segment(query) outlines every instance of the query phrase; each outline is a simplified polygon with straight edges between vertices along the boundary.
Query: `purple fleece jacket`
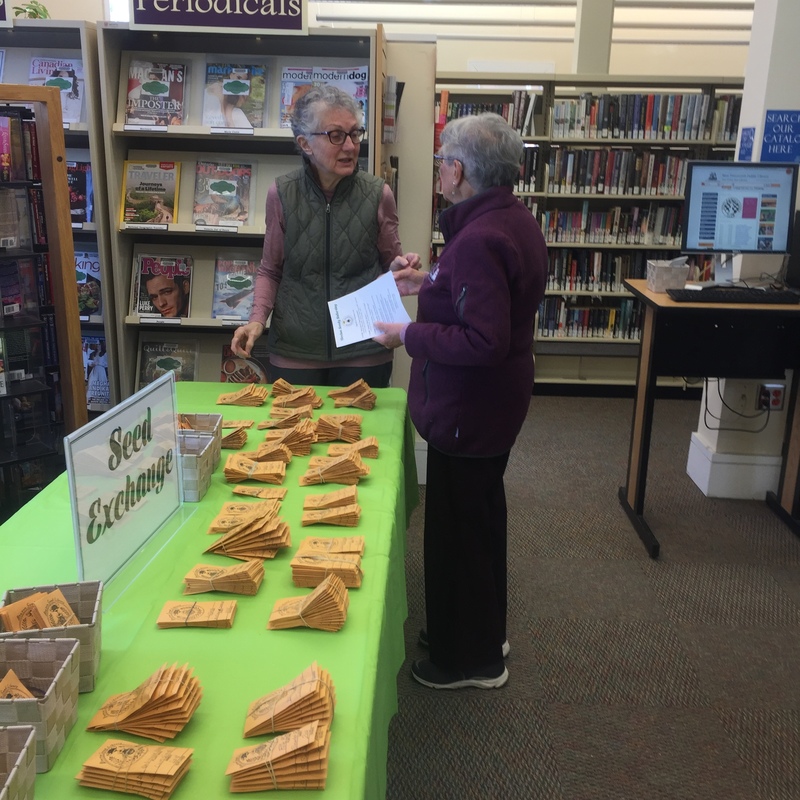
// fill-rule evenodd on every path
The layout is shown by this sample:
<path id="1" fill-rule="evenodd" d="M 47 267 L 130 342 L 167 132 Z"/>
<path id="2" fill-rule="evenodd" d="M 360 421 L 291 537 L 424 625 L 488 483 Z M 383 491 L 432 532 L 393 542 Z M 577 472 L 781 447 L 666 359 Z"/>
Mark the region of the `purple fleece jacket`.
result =
<path id="1" fill-rule="evenodd" d="M 440 257 L 420 288 L 417 319 L 405 331 L 405 346 L 412 359 L 408 406 L 415 426 L 424 439 L 445 454 L 472 457 L 491 457 L 510 450 L 525 418 L 532 393 L 534 370 L 532 351 L 535 316 L 544 294 L 548 262 L 546 245 L 538 223 L 509 187 L 493 187 L 443 211 L 439 222 L 446 243 Z"/>

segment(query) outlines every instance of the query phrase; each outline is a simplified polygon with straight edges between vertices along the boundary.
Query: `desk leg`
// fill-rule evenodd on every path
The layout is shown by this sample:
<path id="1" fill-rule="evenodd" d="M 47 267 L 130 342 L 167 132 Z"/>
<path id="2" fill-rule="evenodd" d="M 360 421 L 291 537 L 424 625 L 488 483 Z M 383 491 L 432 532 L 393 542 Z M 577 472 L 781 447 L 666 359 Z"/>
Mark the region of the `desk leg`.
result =
<path id="1" fill-rule="evenodd" d="M 788 416 L 783 451 L 783 461 L 778 494 L 768 491 L 766 499 L 768 505 L 792 530 L 795 534 L 800 535 L 800 513 L 798 499 L 800 491 L 800 413 L 798 413 L 798 369 L 793 370 L 791 389 L 789 396 Z"/>
<path id="2" fill-rule="evenodd" d="M 619 498 L 623 508 L 631 521 L 651 558 L 657 558 L 660 550 L 660 544 L 643 518 L 645 490 L 653 412 L 656 376 L 653 367 L 653 358 L 655 327 L 655 310 L 646 304 L 645 308 L 638 365 L 626 487 L 619 488 Z"/>

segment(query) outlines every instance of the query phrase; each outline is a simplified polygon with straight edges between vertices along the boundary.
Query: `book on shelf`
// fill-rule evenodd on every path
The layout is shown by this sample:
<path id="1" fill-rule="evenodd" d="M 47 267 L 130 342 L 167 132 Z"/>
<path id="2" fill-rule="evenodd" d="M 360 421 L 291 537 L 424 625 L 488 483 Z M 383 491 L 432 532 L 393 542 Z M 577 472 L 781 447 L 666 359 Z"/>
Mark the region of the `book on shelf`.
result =
<path id="1" fill-rule="evenodd" d="M 280 119 L 280 127 L 291 128 L 291 118 L 294 106 L 298 99 L 315 86 L 326 84 L 334 85 L 351 95 L 363 113 L 363 126 L 368 128 L 369 66 L 365 65 L 356 67 L 285 67 L 281 74 Z"/>
<path id="2" fill-rule="evenodd" d="M 156 162 L 125 160 L 123 171 L 123 187 L 120 218 L 121 224 L 155 224 L 164 225 L 174 222 L 177 217 L 177 202 L 180 179 L 180 162 Z"/>
<path id="3" fill-rule="evenodd" d="M 252 173 L 252 165 L 240 163 L 197 161 L 196 168 L 193 215 L 193 223 L 197 225 L 206 225 L 239 226 L 247 224 L 250 210 L 250 188 Z"/>
<path id="4" fill-rule="evenodd" d="M 38 316 L 38 294 L 35 259 L 31 256 L 23 256 L 12 259 L 3 260 L 0 264 L 0 304 L 3 317 L 26 315 Z"/>
<path id="5" fill-rule="evenodd" d="M 127 94 L 125 112 L 125 125 L 157 126 L 180 125 L 185 122 L 185 110 L 184 93 L 186 73 L 186 65 L 181 63 L 156 62 L 138 59 L 131 59 L 128 70 Z"/>
<path id="6" fill-rule="evenodd" d="M 23 142 L 25 157 L 26 179 L 33 181 L 41 181 L 41 171 L 37 131 L 35 120 L 31 117 L 23 117 Z"/>
<path id="7" fill-rule="evenodd" d="M 81 223 L 94 222 L 93 204 L 94 200 L 93 193 L 92 166 L 90 162 L 82 161 L 66 161 L 70 206 L 70 215 L 72 223 Z"/>
<path id="8" fill-rule="evenodd" d="M 206 80 L 202 119 L 202 124 L 217 128 L 257 128 L 263 126 L 266 88 L 266 67 L 262 65 L 209 62 L 206 66 Z"/>
<path id="9" fill-rule="evenodd" d="M 32 86 L 44 86 L 57 88 L 60 94 L 63 123 L 80 123 L 83 106 L 84 90 L 84 76 L 82 58 L 66 58 L 39 56 L 31 57 L 28 83 Z"/>
<path id="10" fill-rule="evenodd" d="M 140 336 L 137 371 L 137 390 L 151 383 L 159 377 L 170 371 L 175 372 L 175 379 L 179 381 L 192 381 L 196 379 L 199 356 L 199 341 L 181 338 L 180 342 L 175 341 L 171 342 L 144 339 Z"/>
<path id="11" fill-rule="evenodd" d="M 23 121 L 30 119 L 30 112 L 22 107 L 6 106 L 0 106 L 0 180 L 7 181 L 24 181 L 27 177 L 26 155 L 25 151 Z"/>
<path id="12" fill-rule="evenodd" d="M 255 344 L 249 357 L 236 356 L 228 344 L 222 346 L 220 369 L 220 382 L 231 383 L 245 383 L 262 384 L 267 383 L 268 352 L 266 345 L 265 337 L 261 337 Z"/>
<path id="13" fill-rule="evenodd" d="M 5 342 L 1 333 L 0 335 L 0 395 L 4 395 L 8 393 L 8 383 L 5 364 Z"/>
<path id="14" fill-rule="evenodd" d="M 75 259 L 76 281 L 77 287 L 79 316 L 86 320 L 90 319 L 96 322 L 101 322 L 103 317 L 99 255 L 97 249 L 89 249 L 85 250 L 76 250 L 74 254 Z"/>
<path id="15" fill-rule="evenodd" d="M 93 411 L 105 411 L 111 407 L 108 373 L 108 359 L 105 336 L 100 333 L 82 333 L 82 351 L 87 409 Z"/>
<path id="16" fill-rule="evenodd" d="M 133 267 L 131 311 L 134 315 L 147 317 L 172 318 L 184 318 L 190 315 L 192 283 L 193 257 L 188 255 L 139 254 L 135 256 Z"/>
<path id="17" fill-rule="evenodd" d="M 24 237 L 24 231 L 21 231 L 20 210 L 16 190 L 11 188 L 0 188 L 0 249 L 12 249 L 22 246 L 21 241 Z"/>
<path id="18" fill-rule="evenodd" d="M 216 259 L 215 268 L 212 307 L 212 318 L 218 318 L 222 317 L 248 321 L 253 303 L 256 275 L 259 264 L 258 259 L 232 258 L 219 255 Z"/>

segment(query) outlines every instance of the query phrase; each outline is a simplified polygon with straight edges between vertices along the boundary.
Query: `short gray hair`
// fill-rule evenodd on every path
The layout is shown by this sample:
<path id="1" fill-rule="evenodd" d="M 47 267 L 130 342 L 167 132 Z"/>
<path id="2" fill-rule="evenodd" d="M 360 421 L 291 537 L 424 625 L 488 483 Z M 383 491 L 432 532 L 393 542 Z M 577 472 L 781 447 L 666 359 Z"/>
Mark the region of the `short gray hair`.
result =
<path id="1" fill-rule="evenodd" d="M 494 186 L 513 186 L 518 178 L 520 164 L 524 150 L 524 145 L 521 136 L 498 114 L 486 112 L 476 115 L 461 117 L 447 123 L 442 131 L 440 154 L 449 159 L 456 159 L 462 162 L 466 179 L 478 192 Z"/>
<path id="2" fill-rule="evenodd" d="M 363 112 L 351 95 L 336 86 L 324 84 L 312 88 L 295 102 L 291 119 L 292 132 L 295 137 L 302 135 L 306 137 L 310 134 L 319 130 L 320 118 L 324 108 L 329 109 L 335 108 L 342 109 L 352 114 L 357 119 L 357 125 L 363 125 Z"/>

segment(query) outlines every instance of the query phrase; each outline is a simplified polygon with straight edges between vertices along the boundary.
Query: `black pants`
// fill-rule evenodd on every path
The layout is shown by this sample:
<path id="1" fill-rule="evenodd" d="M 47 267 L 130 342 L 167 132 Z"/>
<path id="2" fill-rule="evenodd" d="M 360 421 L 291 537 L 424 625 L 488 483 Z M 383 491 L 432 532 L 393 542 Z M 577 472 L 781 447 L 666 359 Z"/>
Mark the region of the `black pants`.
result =
<path id="1" fill-rule="evenodd" d="M 281 378 L 296 386 L 303 386 L 308 385 L 341 387 L 348 386 L 360 379 L 365 380 L 371 388 L 385 388 L 389 386 L 392 370 L 392 361 L 374 366 L 362 367 L 334 367 L 314 369 L 298 369 L 277 367 L 272 364 L 268 365 L 268 380 L 272 383 Z"/>
<path id="2" fill-rule="evenodd" d="M 502 644 L 506 639 L 507 583 L 507 510 L 503 478 L 510 453 L 488 458 L 471 458 L 448 456 L 428 445 L 424 545 L 425 591 L 428 635 L 431 661 L 442 669 L 469 671 L 500 662 L 502 658 Z"/>

